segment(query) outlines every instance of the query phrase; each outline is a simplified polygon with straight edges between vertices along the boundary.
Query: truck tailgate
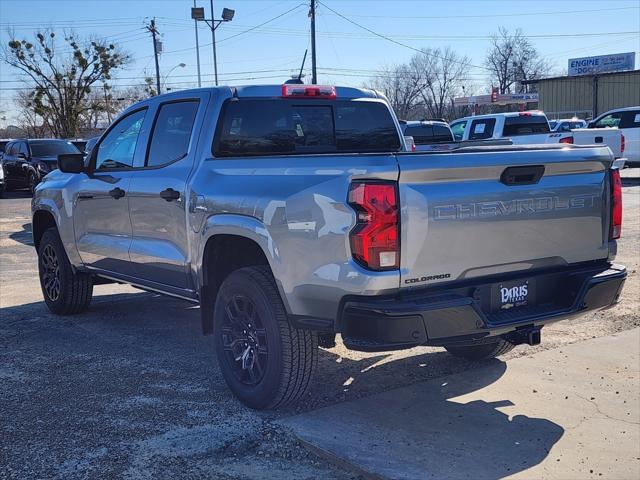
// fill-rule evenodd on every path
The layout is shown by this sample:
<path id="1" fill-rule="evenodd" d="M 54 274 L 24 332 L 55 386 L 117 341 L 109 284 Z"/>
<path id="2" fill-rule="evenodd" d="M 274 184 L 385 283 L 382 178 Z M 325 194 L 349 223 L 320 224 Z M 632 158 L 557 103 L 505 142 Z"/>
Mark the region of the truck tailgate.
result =
<path id="1" fill-rule="evenodd" d="M 606 145 L 611 149 L 615 158 L 619 158 L 623 156 L 622 147 L 622 134 L 620 130 L 616 128 L 588 128 L 583 129 L 575 129 L 571 130 L 571 134 L 573 137 L 573 143 L 576 145 Z"/>
<path id="2" fill-rule="evenodd" d="M 609 182 L 607 172 L 614 159 L 607 147 L 514 146 L 466 149 L 444 154 L 412 153 L 398 154 L 401 216 L 401 287 L 422 286 L 495 274 L 564 265 L 608 258 Z"/>

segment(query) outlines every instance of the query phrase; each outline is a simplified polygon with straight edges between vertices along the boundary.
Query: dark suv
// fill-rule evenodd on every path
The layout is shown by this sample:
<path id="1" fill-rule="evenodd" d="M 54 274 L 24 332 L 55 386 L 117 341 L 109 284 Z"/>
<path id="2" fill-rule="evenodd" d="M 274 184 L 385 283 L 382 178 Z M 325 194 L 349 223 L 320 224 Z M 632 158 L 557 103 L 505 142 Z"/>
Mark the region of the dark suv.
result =
<path id="1" fill-rule="evenodd" d="M 50 139 L 22 139 L 8 142 L 2 161 L 6 189 L 28 188 L 33 192 L 36 186 L 46 174 L 57 168 L 57 158 L 58 154 L 80 153 L 78 149 L 70 142 L 64 140 Z"/>

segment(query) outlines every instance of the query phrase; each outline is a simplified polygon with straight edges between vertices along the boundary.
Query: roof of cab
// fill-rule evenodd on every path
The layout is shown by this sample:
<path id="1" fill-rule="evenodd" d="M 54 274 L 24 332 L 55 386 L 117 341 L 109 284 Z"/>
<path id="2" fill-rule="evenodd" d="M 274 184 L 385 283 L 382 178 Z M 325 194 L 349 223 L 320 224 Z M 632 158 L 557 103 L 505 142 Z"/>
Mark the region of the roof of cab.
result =
<path id="1" fill-rule="evenodd" d="M 488 118 L 505 117 L 515 117 L 523 115 L 542 116 L 546 116 L 544 112 L 540 110 L 529 110 L 531 111 L 519 112 L 507 112 L 488 114 L 477 115 L 464 117 L 456 119 L 450 122 L 450 124 L 463 120 L 480 119 Z"/>
<path id="2" fill-rule="evenodd" d="M 223 91 L 232 92 L 238 97 L 282 97 L 282 84 L 274 85 L 257 85 L 227 86 L 207 87 L 175 91 L 163 94 L 152 98 L 154 101 L 165 97 L 172 98 L 191 95 L 195 93 Z M 383 98 L 373 90 L 360 88 L 336 86 L 337 99 L 364 98 Z M 302 84 L 299 86 L 312 86 L 307 84 Z"/>

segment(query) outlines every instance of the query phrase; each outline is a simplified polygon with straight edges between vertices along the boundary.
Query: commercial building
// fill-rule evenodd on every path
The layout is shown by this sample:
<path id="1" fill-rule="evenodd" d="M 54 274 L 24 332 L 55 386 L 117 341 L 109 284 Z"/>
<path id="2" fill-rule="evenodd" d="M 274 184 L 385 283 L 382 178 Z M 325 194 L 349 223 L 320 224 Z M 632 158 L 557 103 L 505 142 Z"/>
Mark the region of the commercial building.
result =
<path id="1" fill-rule="evenodd" d="M 576 116 L 582 118 L 594 118 L 599 114 L 615 108 L 640 105 L 640 70 L 627 71 L 547 78 L 522 82 L 526 84 L 535 85 L 535 89 L 538 93 L 538 108 L 544 111 L 550 119 Z"/>

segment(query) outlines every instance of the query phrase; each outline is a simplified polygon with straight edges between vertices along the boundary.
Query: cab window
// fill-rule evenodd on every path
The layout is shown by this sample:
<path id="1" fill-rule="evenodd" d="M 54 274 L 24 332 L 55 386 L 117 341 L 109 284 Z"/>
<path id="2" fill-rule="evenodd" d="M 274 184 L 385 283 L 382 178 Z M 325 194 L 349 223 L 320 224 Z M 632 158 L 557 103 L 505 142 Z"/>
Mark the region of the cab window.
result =
<path id="1" fill-rule="evenodd" d="M 453 123 L 450 127 L 456 141 L 460 141 L 463 139 L 464 133 L 466 127 L 467 121 L 460 121 L 462 122 Z"/>
<path id="2" fill-rule="evenodd" d="M 622 112 L 616 112 L 614 113 L 608 114 L 603 117 L 596 122 L 594 126 L 596 128 L 608 128 L 619 127 L 622 117 Z"/>
<path id="3" fill-rule="evenodd" d="M 123 118 L 116 123 L 102 140 L 98 146 L 95 163 L 95 170 L 133 168 L 134 157 L 139 135 L 146 113 L 146 108 L 132 113 Z"/>

